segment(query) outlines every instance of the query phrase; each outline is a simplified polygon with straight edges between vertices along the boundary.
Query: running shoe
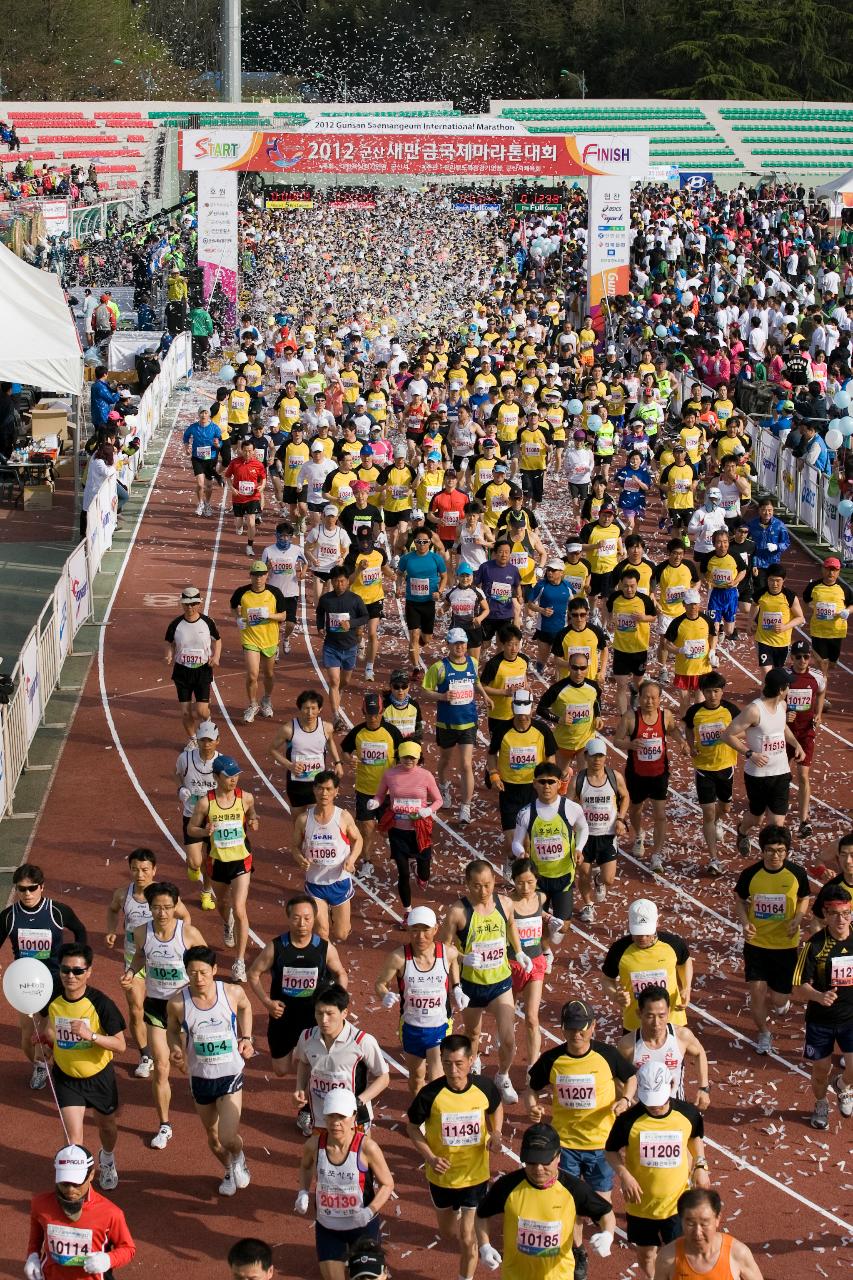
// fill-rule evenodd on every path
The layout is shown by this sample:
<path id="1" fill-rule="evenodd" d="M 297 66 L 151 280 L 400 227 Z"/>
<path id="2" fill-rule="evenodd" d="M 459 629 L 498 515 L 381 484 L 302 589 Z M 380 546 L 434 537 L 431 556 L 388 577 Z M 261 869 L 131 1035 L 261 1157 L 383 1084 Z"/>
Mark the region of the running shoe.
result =
<path id="1" fill-rule="evenodd" d="M 291 649 L 291 641 L 288 636 L 284 641 L 282 646 L 282 650 L 284 654 L 290 653 Z"/>
<path id="2" fill-rule="evenodd" d="M 813 834 L 813 825 L 808 821 L 800 823 L 798 831 L 798 837 L 805 839 L 810 838 Z"/>
<path id="3" fill-rule="evenodd" d="M 202 890 L 200 897 L 200 904 L 203 911 L 215 910 L 216 906 L 216 901 L 215 896 L 211 890 Z"/>
<path id="4" fill-rule="evenodd" d="M 472 1066 L 472 1074 L 480 1074 L 482 1071 L 482 1063 L 481 1056 L 478 1054 L 473 1061 Z"/>
<path id="5" fill-rule="evenodd" d="M 635 838 L 632 850 L 633 856 L 639 858 L 643 856 L 645 845 L 645 840 L 644 835 L 641 833 Z"/>
<path id="6" fill-rule="evenodd" d="M 668 668 L 663 667 L 658 674 L 657 678 L 658 684 L 665 685 L 670 682 L 671 677 Z"/>
<path id="7" fill-rule="evenodd" d="M 299 1132 L 305 1137 L 311 1137 L 313 1130 L 313 1125 L 310 1110 L 307 1106 L 303 1106 L 299 1111 L 296 1118 L 296 1126 Z"/>
<path id="8" fill-rule="evenodd" d="M 245 963 L 242 959 L 237 959 L 232 963 L 231 973 L 234 980 L 238 982 L 245 982 L 247 976 Z"/>
<path id="9" fill-rule="evenodd" d="M 828 1129 L 829 1119 L 829 1109 L 827 1100 L 824 1098 L 815 1101 L 814 1108 L 810 1118 L 810 1126 L 815 1129 L 824 1130 Z"/>
<path id="10" fill-rule="evenodd" d="M 210 503 L 205 503 L 203 512 L 204 516 L 211 517 L 213 514 L 213 509 Z"/>
<path id="11" fill-rule="evenodd" d="M 197 504 L 196 511 L 196 516 L 199 517 L 205 515 L 205 505 L 203 501 L 201 501 Z"/>
<path id="12" fill-rule="evenodd" d="M 160 1125 L 157 1133 L 151 1140 L 150 1145 L 152 1148 L 160 1150 L 165 1149 L 172 1137 L 172 1128 L 170 1124 L 166 1123 Z"/>
<path id="13" fill-rule="evenodd" d="M 242 525 L 238 523 L 237 528 L 237 537 L 242 538 L 244 530 Z"/>
<path id="14" fill-rule="evenodd" d="M 737 847 L 738 851 L 741 856 L 748 856 L 750 852 L 750 838 L 748 834 L 741 832 L 738 828 L 737 833 Z"/>
<path id="15" fill-rule="evenodd" d="M 362 861 L 359 866 L 359 874 L 363 877 L 372 876 L 374 869 L 372 862 L 368 861 Z"/>
<path id="16" fill-rule="evenodd" d="M 428 880 L 421 879 L 420 877 L 416 877 L 416 882 L 418 886 L 421 890 L 425 890 L 428 886 L 429 882 Z"/>
<path id="17" fill-rule="evenodd" d="M 232 1173 L 238 1189 L 244 1189 L 250 1185 L 251 1177 L 246 1161 L 244 1152 L 241 1152 L 239 1156 L 232 1161 Z"/>
<path id="18" fill-rule="evenodd" d="M 237 1186 L 232 1165 L 229 1161 L 222 1180 L 220 1183 L 218 1190 L 221 1195 L 230 1197 L 236 1195 Z"/>
<path id="19" fill-rule="evenodd" d="M 589 924 L 593 922 L 594 916 L 594 906 L 591 904 L 586 904 L 581 910 L 579 916 L 580 921 L 583 923 Z"/>
<path id="20" fill-rule="evenodd" d="M 772 1045 L 772 1038 L 771 1033 L 767 1031 L 759 1032 L 756 1047 L 756 1052 L 760 1055 L 766 1055 L 770 1053 Z"/>
<path id="21" fill-rule="evenodd" d="M 235 928 L 233 911 L 231 911 L 224 926 L 224 935 L 223 940 L 226 947 L 233 947 L 235 944 Z"/>
<path id="22" fill-rule="evenodd" d="M 375 681 L 374 663 L 368 663 L 365 665 L 364 676 L 365 680 L 371 682 Z"/>
<path id="23" fill-rule="evenodd" d="M 492 1271 L 496 1271 L 500 1268 L 502 1260 L 502 1256 L 497 1249 L 489 1243 L 485 1243 L 479 1246 L 479 1258 L 486 1268 Z"/>
<path id="24" fill-rule="evenodd" d="M 790 1011 L 791 1007 L 791 1000 L 786 1000 L 784 1004 L 778 1007 L 774 1010 L 775 1016 L 779 1017 L 787 1015 Z"/>
<path id="25" fill-rule="evenodd" d="M 253 702 L 245 709 L 243 716 L 243 723 L 253 723 L 259 711 L 259 704 Z"/>
<path id="26" fill-rule="evenodd" d="M 853 1113 L 853 1087 L 845 1084 L 842 1076 L 838 1075 L 835 1080 L 833 1086 L 837 1095 L 839 1112 L 845 1118 L 850 1117 Z"/>
<path id="27" fill-rule="evenodd" d="M 48 1077 L 48 1072 L 46 1064 L 42 1061 L 34 1062 L 29 1084 L 30 1089 L 35 1090 L 41 1090 L 47 1085 Z"/>
<path id="28" fill-rule="evenodd" d="M 575 1268 L 574 1274 L 576 1280 L 587 1280 L 589 1268 L 588 1261 L 588 1256 L 584 1247 L 572 1245 L 572 1250 L 574 1258 Z"/>
<path id="29" fill-rule="evenodd" d="M 600 880 L 596 882 L 595 889 L 595 897 L 597 902 L 601 903 L 607 900 L 607 886 Z"/>
<path id="30" fill-rule="evenodd" d="M 724 868 L 718 858 L 714 857 L 709 859 L 708 868 L 709 874 L 713 876 L 720 876 L 724 874 Z"/>
<path id="31" fill-rule="evenodd" d="M 685 534 L 682 539 L 683 546 L 687 549 L 691 548 L 690 547 L 690 541 L 689 537 Z"/>
<path id="32" fill-rule="evenodd" d="M 262 718 L 273 718 L 274 713 L 270 697 L 265 695 L 260 702 L 259 712 Z"/>
<path id="33" fill-rule="evenodd" d="M 494 1081 L 504 1103 L 509 1104 L 513 1104 L 518 1102 L 518 1097 L 517 1093 L 513 1087 L 509 1074 L 500 1072 L 495 1075 Z"/>
<path id="34" fill-rule="evenodd" d="M 188 865 L 187 868 L 187 877 L 190 882 L 198 882 L 202 880 L 202 874 L 200 868 L 193 867 Z"/>
<path id="35" fill-rule="evenodd" d="M 100 1149 L 98 1159 L 98 1183 L 101 1190 L 106 1191 L 115 1189 L 118 1184 L 118 1173 L 113 1154 Z"/>
<path id="36" fill-rule="evenodd" d="M 459 809 L 458 822 L 463 825 L 466 825 L 471 822 L 471 807 L 467 804 L 462 804 Z"/>
<path id="37" fill-rule="evenodd" d="M 253 544 L 247 542 L 246 547 L 246 555 L 250 558 L 255 559 L 255 550 Z"/>
<path id="38" fill-rule="evenodd" d="M 136 1078 L 146 1079 L 149 1078 L 153 1070 L 153 1059 L 146 1053 L 141 1056 L 139 1063 L 133 1073 Z"/>
<path id="39" fill-rule="evenodd" d="M 661 873 L 664 869 L 664 861 L 663 856 L 659 853 L 655 853 L 651 855 L 649 866 L 650 870 L 654 873 Z"/>

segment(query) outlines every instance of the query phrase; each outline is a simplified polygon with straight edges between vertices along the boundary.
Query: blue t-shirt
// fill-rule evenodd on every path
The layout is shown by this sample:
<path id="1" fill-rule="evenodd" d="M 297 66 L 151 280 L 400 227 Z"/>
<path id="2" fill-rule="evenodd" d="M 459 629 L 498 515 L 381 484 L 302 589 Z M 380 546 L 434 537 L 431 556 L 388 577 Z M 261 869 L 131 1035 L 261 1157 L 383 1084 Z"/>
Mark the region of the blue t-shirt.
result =
<path id="1" fill-rule="evenodd" d="M 432 550 L 424 554 L 413 552 L 407 552 L 400 559 L 398 571 L 406 576 L 406 599 L 416 602 L 428 602 L 438 590 L 441 577 L 447 570 L 445 558 Z"/>
<path id="2" fill-rule="evenodd" d="M 203 425 L 197 421 L 186 428 L 183 434 L 183 440 L 185 444 L 192 440 L 192 457 L 202 461 L 215 459 L 221 444 L 221 430 L 215 423 L 209 422 Z"/>
<path id="3" fill-rule="evenodd" d="M 474 584 L 482 588 L 489 605 L 489 618 L 498 621 L 511 620 L 513 616 L 513 594 L 521 582 L 519 571 L 514 565 L 499 566 L 496 562 L 491 560 L 486 562 L 477 569 L 474 579 Z"/>
<path id="4" fill-rule="evenodd" d="M 544 634 L 552 635 L 564 629 L 566 625 L 568 603 L 574 594 L 567 583 L 563 581 L 557 584 L 549 583 L 546 579 L 536 583 L 530 593 L 529 601 L 538 603 L 541 608 L 553 608 L 553 614 L 547 617 L 539 616 L 538 627 Z"/>
<path id="5" fill-rule="evenodd" d="M 645 467 L 635 468 L 626 466 L 619 469 L 616 475 L 617 480 L 624 486 L 617 502 L 623 510 L 634 511 L 639 511 L 645 508 L 647 492 L 631 485 L 634 480 L 650 486 L 652 481 L 650 473 Z"/>

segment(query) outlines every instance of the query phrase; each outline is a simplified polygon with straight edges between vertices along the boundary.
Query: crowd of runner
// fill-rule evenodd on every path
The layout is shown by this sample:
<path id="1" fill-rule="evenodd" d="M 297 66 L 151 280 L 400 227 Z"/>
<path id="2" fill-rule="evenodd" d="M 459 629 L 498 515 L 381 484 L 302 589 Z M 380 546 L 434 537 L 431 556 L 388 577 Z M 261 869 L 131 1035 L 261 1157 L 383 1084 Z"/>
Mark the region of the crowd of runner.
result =
<path id="1" fill-rule="evenodd" d="M 396 1185 L 383 1148 L 381 1102 L 397 1040 L 410 1081 L 406 1133 L 460 1280 L 485 1267 L 513 1280 L 583 1280 L 613 1248 L 618 1217 L 645 1280 L 761 1280 L 750 1245 L 720 1230 L 722 1208 L 703 1140 L 714 1070 L 688 1019 L 696 942 L 656 903 L 656 878 L 675 862 L 674 765 L 688 764 L 701 821 L 704 876 L 731 880 L 730 918 L 743 928 L 742 982 L 754 1028 L 742 1052 L 766 1055 L 793 1002 L 805 1016 L 804 1054 L 811 1071 L 810 1126 L 821 1131 L 853 1115 L 853 830 L 837 841 L 835 873 L 816 892 L 802 862 L 811 840 L 825 841 L 810 795 L 810 774 L 838 673 L 853 595 L 831 554 L 798 594 L 786 583 L 791 537 L 771 498 L 757 489 L 750 424 L 736 406 L 737 381 L 767 378 L 779 387 L 770 417 L 797 458 L 844 466 L 823 439 L 850 388 L 853 275 L 846 250 L 798 191 L 671 196 L 651 188 L 636 194 L 631 295 L 594 324 L 582 309 L 583 195 L 569 192 L 554 212 L 480 217 L 445 198 L 376 193 L 375 208 L 243 213 L 244 310 L 183 440 L 195 519 L 210 522 L 221 491 L 248 559 L 246 581 L 229 596 L 230 618 L 209 616 L 201 590 L 187 584 L 163 641 L 180 709 L 174 771 L 189 887 L 148 848 L 130 850 L 106 917 L 106 948 L 125 948 L 121 998 L 99 991 L 87 924 L 48 894 L 42 869 L 30 861 L 15 871 L 15 900 L 0 919 L 0 940 L 52 967 L 56 991 L 38 1026 L 22 1015 L 22 1050 L 32 1063 L 32 1088 L 54 1088 L 70 1144 L 56 1155 L 56 1192 L 35 1197 L 26 1280 L 103 1273 L 130 1260 L 135 1247 L 123 1215 L 100 1194 L 118 1185 L 119 1096 L 112 1056 L 137 1050 L 135 1076 L 152 1081 L 152 1148 L 172 1142 L 170 1075 L 184 1072 L 227 1198 L 252 1182 L 240 1132 L 244 1068 L 264 1035 L 276 1075 L 293 1088 L 295 1125 L 305 1138 L 294 1213 L 312 1215 L 323 1280 L 384 1276 L 383 1211 Z M 291 812 L 294 880 L 280 934 L 253 950 L 251 890 L 261 820 L 241 762 L 222 751 L 210 697 L 223 652 L 239 649 L 245 669 L 244 723 L 276 721 L 271 756 Z M 402 927 L 376 978 L 375 1036 L 350 1017 L 349 960 L 361 941 L 354 895 L 390 863 Z M 456 899 L 442 908 L 431 886 L 438 829 L 466 830 L 480 805 L 503 836 L 461 872 Z M 564 974 L 571 930 L 596 922 L 606 943 L 598 989 L 581 989 Z M 270 1247 L 246 1238 L 227 1259 L 236 1280 L 270 1280 Z M 611 895 L 625 853 L 641 863 L 649 889 L 623 913 Z M 561 1040 L 543 1049 L 540 1018 L 547 976 L 558 995 Z M 736 700 L 723 671 L 738 642 L 757 696 Z M 317 651 L 318 680 L 300 689 L 289 670 L 297 643 Z M 608 1000 L 624 1032 L 611 1043 L 597 1032 Z M 545 507 L 559 496 L 569 532 L 554 539 Z M 796 410 L 797 388 L 823 398 L 823 415 Z M 506 1143 L 505 1116 L 526 1123 L 518 1153 Z M 493 1157 L 505 1153 L 520 1167 L 491 1181 Z M 86 1110 L 98 1129 L 98 1156 L 86 1146 Z M 341 803 L 342 782 L 354 778 L 354 801 Z"/>

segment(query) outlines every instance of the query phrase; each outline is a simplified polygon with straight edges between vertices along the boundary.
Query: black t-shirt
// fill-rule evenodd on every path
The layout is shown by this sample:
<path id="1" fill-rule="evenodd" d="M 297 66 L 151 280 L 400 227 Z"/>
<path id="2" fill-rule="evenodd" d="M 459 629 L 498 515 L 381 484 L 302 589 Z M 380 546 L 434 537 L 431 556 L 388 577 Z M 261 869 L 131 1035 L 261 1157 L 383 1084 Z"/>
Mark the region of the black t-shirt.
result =
<path id="1" fill-rule="evenodd" d="M 839 873 L 822 886 L 818 893 L 812 906 L 812 912 L 815 918 L 822 921 L 824 918 L 824 905 L 828 890 L 841 884 L 853 902 L 853 885 L 848 884 L 844 879 L 843 875 Z"/>
<path id="2" fill-rule="evenodd" d="M 369 503 L 363 508 L 359 508 L 355 502 L 346 505 L 340 514 L 338 523 L 350 537 L 353 543 L 353 549 L 355 549 L 356 539 L 356 530 L 363 527 L 371 529 L 382 524 L 382 514 L 376 505 Z"/>
<path id="3" fill-rule="evenodd" d="M 819 991 L 836 990 L 837 999 L 831 1006 L 826 1006 L 810 1000 L 806 1007 L 806 1021 L 820 1025 L 839 1027 L 853 1023 L 853 932 L 844 943 L 838 941 L 825 928 L 812 936 L 801 950 L 793 980 L 795 985 L 808 983 Z"/>
<path id="4" fill-rule="evenodd" d="M 325 633 L 324 643 L 341 652 L 349 652 L 358 646 L 358 627 L 367 623 L 368 615 L 365 604 L 357 594 L 348 589 L 339 595 L 332 590 L 326 592 L 320 597 L 315 614 L 317 629 Z M 345 615 L 349 620 L 349 630 L 343 631 L 335 629 L 340 617 Z"/>

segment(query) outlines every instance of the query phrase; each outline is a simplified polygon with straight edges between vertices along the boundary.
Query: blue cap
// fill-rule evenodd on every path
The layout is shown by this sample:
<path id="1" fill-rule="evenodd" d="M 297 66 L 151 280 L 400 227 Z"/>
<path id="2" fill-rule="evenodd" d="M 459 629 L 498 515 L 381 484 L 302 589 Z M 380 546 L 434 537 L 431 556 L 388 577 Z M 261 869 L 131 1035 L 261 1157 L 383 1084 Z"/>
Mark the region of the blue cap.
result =
<path id="1" fill-rule="evenodd" d="M 224 774 L 225 776 L 232 777 L 237 775 L 241 772 L 241 768 L 237 762 L 233 757 L 222 755 L 217 755 L 213 761 L 212 770 L 213 774 Z"/>
<path id="2" fill-rule="evenodd" d="M 457 567 L 456 574 L 457 578 L 461 576 L 473 576 L 474 571 L 471 566 L 463 562 Z"/>
<path id="3" fill-rule="evenodd" d="M 428 456 L 428 460 L 434 460 L 441 461 L 441 453 L 437 451 L 430 451 L 427 456 Z"/>
<path id="4" fill-rule="evenodd" d="M 374 452 L 372 448 L 369 444 L 365 444 L 360 451 L 361 455 L 368 455 L 372 456 Z"/>

